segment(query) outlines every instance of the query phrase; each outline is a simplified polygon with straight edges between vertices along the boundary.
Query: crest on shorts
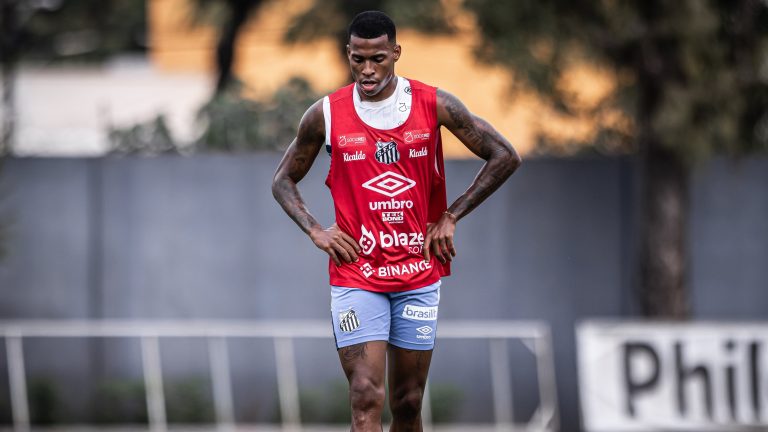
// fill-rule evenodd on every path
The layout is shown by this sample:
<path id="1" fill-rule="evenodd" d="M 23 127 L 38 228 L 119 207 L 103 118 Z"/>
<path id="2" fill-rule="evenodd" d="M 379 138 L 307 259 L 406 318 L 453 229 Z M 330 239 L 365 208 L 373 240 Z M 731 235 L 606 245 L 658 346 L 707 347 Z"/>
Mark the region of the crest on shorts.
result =
<path id="1" fill-rule="evenodd" d="M 398 161 L 400 157 L 400 154 L 397 148 L 397 145 L 395 141 L 390 141 L 386 142 L 376 141 L 376 148 L 375 157 L 378 162 L 389 165 Z"/>
<path id="2" fill-rule="evenodd" d="M 342 332 L 351 332 L 355 330 L 360 327 L 360 322 L 356 315 L 355 311 L 352 309 L 348 310 L 339 314 L 339 327 Z"/>

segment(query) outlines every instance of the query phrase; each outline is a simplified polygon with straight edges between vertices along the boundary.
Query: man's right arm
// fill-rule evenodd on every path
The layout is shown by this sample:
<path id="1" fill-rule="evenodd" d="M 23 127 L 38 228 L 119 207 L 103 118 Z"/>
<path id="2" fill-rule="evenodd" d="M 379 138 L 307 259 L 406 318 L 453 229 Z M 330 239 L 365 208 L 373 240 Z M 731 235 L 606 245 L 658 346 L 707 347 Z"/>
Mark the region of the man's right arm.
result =
<path id="1" fill-rule="evenodd" d="M 336 265 L 340 265 L 342 260 L 349 263 L 357 260 L 357 254 L 359 247 L 352 237 L 338 229 L 335 224 L 325 230 L 310 213 L 305 204 L 298 189 L 297 184 L 308 172 L 325 140 L 325 128 L 322 104 L 322 100 L 318 100 L 306 111 L 300 122 L 297 136 L 289 146 L 275 173 L 272 185 L 272 194 L 284 210 L 304 232 L 308 234 L 317 247 L 325 251 L 332 258 Z"/>

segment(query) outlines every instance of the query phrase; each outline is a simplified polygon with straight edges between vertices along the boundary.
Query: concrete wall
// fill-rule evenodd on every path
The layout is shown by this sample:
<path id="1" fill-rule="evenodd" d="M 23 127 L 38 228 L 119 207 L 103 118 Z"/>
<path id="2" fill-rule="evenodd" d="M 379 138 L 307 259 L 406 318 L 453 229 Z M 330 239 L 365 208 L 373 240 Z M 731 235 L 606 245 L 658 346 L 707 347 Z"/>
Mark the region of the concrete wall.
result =
<path id="1" fill-rule="evenodd" d="M 0 314 L 1 318 L 141 318 L 328 319 L 327 259 L 289 219 L 270 196 L 270 181 L 280 156 L 271 154 L 179 157 L 83 159 L 14 159 L 2 166 L 0 186 L 0 216 L 5 221 L 8 253 L 0 265 Z M 530 159 L 492 198 L 458 224 L 454 276 L 443 281 L 441 319 L 544 319 L 552 325 L 564 432 L 579 430 L 573 324 L 585 317 L 631 316 L 636 310 L 633 284 L 636 237 L 636 171 L 631 159 Z M 739 162 L 717 160 L 697 168 L 692 184 L 692 211 L 690 229 L 692 300 L 696 318 L 763 318 L 768 305 L 768 159 L 746 159 Z M 139 364 L 138 346 L 114 341 L 35 341 L 27 346 L 30 374 L 54 374 L 65 386 L 92 381 L 94 375 L 136 376 Z M 460 386 L 464 395 L 459 417 L 466 421 L 490 420 L 491 410 L 486 348 L 482 345 L 439 341 L 432 369 L 432 381 Z M 268 343 L 233 341 L 232 356 L 239 421 L 264 420 L 275 414 L 273 350 Z M 312 342 L 299 347 L 301 385 L 319 389 L 341 376 L 332 343 Z M 207 359 L 203 345 L 183 340 L 163 346 L 164 362 L 172 376 L 206 375 Z M 324 224 L 332 221 L 331 197 L 323 183 L 328 161 L 323 154 L 300 186 L 311 210 Z M 516 407 L 521 419 L 530 413 L 538 396 L 531 390 L 530 357 L 518 346 L 509 348 L 515 360 Z M 481 165 L 475 161 L 451 161 L 447 163 L 449 197 L 456 197 L 469 184 Z M 85 403 L 70 402 L 74 413 L 85 409 Z"/>

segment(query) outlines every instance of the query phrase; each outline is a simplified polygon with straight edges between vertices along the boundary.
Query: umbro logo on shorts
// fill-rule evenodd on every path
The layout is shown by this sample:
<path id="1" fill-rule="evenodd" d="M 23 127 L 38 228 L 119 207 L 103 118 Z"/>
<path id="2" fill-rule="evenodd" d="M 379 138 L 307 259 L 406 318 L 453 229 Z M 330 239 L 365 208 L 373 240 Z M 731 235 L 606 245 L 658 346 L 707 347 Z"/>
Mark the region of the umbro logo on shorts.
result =
<path id="1" fill-rule="evenodd" d="M 416 336 L 417 339 L 428 340 L 432 339 L 431 333 L 433 332 L 433 328 L 429 326 L 423 326 L 415 329 L 419 332 Z"/>
<path id="2" fill-rule="evenodd" d="M 433 329 L 431 327 L 427 326 L 423 326 L 416 329 L 416 330 L 422 334 L 427 335 L 431 333 L 432 333 Z"/>
<path id="3" fill-rule="evenodd" d="M 349 311 L 343 312 L 339 314 L 339 327 L 342 332 L 351 332 L 355 330 L 360 327 L 360 322 L 356 315 L 355 311 L 351 308 Z"/>

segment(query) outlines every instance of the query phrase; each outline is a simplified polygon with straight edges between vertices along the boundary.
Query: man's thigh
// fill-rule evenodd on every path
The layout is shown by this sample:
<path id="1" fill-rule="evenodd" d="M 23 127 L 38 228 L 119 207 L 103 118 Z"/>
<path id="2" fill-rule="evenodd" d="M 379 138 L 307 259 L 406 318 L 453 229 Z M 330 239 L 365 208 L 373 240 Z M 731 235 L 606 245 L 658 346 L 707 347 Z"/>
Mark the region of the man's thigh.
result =
<path id="1" fill-rule="evenodd" d="M 388 341 L 390 330 L 390 301 L 387 295 L 359 289 L 331 286 L 331 310 L 335 340 L 337 349 L 372 341 Z"/>
<path id="2" fill-rule="evenodd" d="M 441 282 L 439 281 L 431 285 L 411 291 L 390 294 L 390 302 L 391 326 L 389 343 L 397 347 L 409 350 L 429 350 L 433 349 L 437 331 L 437 321 Z"/>

